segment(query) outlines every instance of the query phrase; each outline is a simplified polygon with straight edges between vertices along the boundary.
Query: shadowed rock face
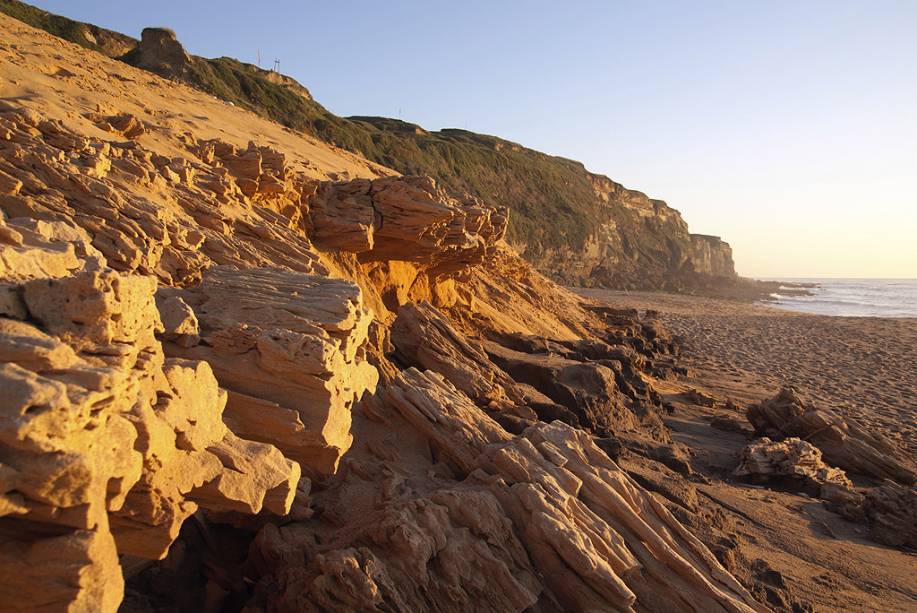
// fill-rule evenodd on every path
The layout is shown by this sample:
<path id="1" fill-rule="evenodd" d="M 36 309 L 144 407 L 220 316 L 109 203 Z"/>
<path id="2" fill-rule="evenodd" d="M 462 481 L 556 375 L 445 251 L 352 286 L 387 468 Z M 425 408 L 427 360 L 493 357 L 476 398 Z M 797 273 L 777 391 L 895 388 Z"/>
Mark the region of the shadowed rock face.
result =
<path id="1" fill-rule="evenodd" d="M 486 348 L 492 360 L 519 382 L 530 385 L 570 411 L 576 416 L 579 424 L 603 437 L 638 429 L 636 416 L 626 408 L 624 397 L 617 388 L 613 371 L 608 367 L 598 364 L 588 364 L 548 354 L 537 355 L 516 352 L 489 343 Z"/>

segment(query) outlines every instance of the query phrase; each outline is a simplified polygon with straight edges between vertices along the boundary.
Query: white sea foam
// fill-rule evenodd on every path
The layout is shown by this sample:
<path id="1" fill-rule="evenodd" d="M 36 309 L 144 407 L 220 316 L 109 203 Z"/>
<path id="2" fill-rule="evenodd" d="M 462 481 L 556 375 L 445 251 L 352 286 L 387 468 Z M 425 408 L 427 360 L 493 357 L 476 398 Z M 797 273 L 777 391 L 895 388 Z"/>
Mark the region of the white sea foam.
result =
<path id="1" fill-rule="evenodd" d="M 882 317 L 917 317 L 917 279 L 910 280 L 902 279 L 774 279 L 783 282 L 797 282 L 814 283 L 816 287 L 808 288 L 811 295 L 805 296 L 776 293 L 769 295 L 773 299 L 768 304 L 786 309 L 824 315 Z M 782 285 L 779 289 L 790 289 Z"/>

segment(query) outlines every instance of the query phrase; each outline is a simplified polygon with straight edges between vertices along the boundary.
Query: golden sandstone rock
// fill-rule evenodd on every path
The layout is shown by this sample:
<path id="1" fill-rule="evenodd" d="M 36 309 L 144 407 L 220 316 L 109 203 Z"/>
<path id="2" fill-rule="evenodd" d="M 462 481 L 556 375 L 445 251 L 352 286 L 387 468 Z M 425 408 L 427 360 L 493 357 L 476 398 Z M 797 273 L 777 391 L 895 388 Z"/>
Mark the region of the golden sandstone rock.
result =
<path id="1" fill-rule="evenodd" d="M 462 195 L 448 194 L 428 177 L 404 177 L 180 86 L 0 18 L 1 25 L 30 48 L 0 44 L 0 71 L 35 91 L 0 104 L 0 609 L 115 611 L 125 590 L 118 555 L 168 561 L 149 567 L 164 574 L 198 559 L 195 607 L 245 603 L 249 610 L 540 611 L 617 609 L 721 611 L 764 610 L 654 495 L 638 485 L 598 445 L 595 436 L 637 435 L 664 446 L 669 439 L 641 369 L 651 368 L 659 343 L 629 321 L 613 332 L 574 295 L 539 275 L 505 244 L 506 212 Z M 80 74 L 77 89 L 33 68 L 36 53 L 53 54 Z M 169 32 L 144 33 L 153 63 L 183 57 Z M 181 527 L 216 526 L 197 551 Z M 174 599 L 185 576 L 161 587 Z M 547 350 L 523 350 L 539 336 Z M 197 108 L 194 118 L 174 108 Z"/>
<path id="2" fill-rule="evenodd" d="M 365 361 L 364 347 L 372 314 L 363 307 L 361 289 L 351 282 L 270 268 L 237 269 L 229 267 L 214 267 L 205 272 L 202 284 L 181 293 L 200 321 L 203 343 L 193 347 L 173 349 L 175 354 L 207 360 L 213 367 L 222 386 L 231 392 L 227 417 L 239 435 L 275 444 L 313 476 L 333 474 L 341 456 L 351 446 L 350 408 L 367 390 L 374 391 L 378 376 L 374 367 Z"/>
<path id="3" fill-rule="evenodd" d="M 226 399 L 207 363 L 165 358 L 154 333 L 162 328 L 154 301 L 155 279 L 121 274 L 105 267 L 77 272 L 67 277 L 22 279 L 23 267 L 14 289 L 18 319 L 0 318 L 0 394 L 4 398 L 0 420 L 0 461 L 3 467 L 2 567 L 7 570 L 0 586 L 4 606 L 52 610 L 68 606 L 113 611 L 120 601 L 123 586 L 116 551 L 155 559 L 165 555 L 183 520 L 199 507 L 258 513 L 267 499 L 273 513 L 287 513 L 300 475 L 299 466 L 268 445 L 237 439 L 220 420 Z M 74 244 L 50 239 L 49 261 L 59 252 L 74 254 Z M 27 564 L 35 575 L 25 590 L 13 566 Z M 2 244 L 3 254 L 20 248 Z"/>

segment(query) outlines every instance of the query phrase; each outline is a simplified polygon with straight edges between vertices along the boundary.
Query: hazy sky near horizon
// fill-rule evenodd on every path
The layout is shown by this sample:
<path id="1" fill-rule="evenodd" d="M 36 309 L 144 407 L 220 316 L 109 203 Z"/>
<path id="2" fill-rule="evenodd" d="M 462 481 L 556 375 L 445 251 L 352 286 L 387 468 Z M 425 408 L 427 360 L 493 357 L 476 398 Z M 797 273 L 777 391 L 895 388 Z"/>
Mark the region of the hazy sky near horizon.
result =
<path id="1" fill-rule="evenodd" d="M 143 26 L 170 26 L 190 52 L 210 57 L 225 55 L 254 63 L 260 48 L 262 68 L 280 58 L 280 70 L 306 85 L 320 103 L 338 115 L 380 115 L 396 117 L 433 129 L 456 127 L 496 135 L 545 152 L 583 161 L 587 168 L 667 202 L 682 212 L 693 232 L 720 235 L 733 246 L 738 273 L 748 276 L 917 278 L 917 0 L 710 2 L 417 1 L 413 2 L 197 1 L 33 0 L 41 8 L 138 37 Z"/>

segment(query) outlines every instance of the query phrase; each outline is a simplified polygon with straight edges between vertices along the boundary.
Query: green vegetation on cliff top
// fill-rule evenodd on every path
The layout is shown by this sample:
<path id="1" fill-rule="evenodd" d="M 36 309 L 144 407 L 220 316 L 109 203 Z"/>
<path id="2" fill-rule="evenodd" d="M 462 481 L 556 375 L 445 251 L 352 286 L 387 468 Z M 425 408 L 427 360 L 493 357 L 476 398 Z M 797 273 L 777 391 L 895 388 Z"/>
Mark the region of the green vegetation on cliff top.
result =
<path id="1" fill-rule="evenodd" d="M 427 174 L 450 190 L 468 192 L 490 203 L 508 206 L 511 211 L 508 239 L 534 257 L 549 249 L 565 248 L 579 251 L 599 219 L 599 203 L 591 186 L 586 168 L 577 162 L 540 153 L 498 138 L 455 129 L 428 132 L 417 126 L 396 120 L 376 117 L 338 117 L 317 103 L 265 78 L 258 67 L 223 57 L 213 59 L 195 58 L 187 79 L 199 88 L 215 96 L 268 117 L 293 129 L 302 130 L 330 143 L 405 174 Z M 94 42 L 107 35 L 132 42 L 135 48 L 138 42 L 123 35 L 54 15 L 14 0 L 0 0 L 0 11 L 79 45 L 110 55 L 111 47 Z M 118 54 L 117 58 L 132 64 L 137 60 L 137 52 Z"/>

